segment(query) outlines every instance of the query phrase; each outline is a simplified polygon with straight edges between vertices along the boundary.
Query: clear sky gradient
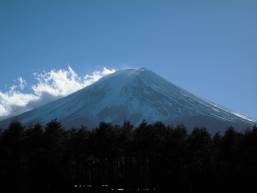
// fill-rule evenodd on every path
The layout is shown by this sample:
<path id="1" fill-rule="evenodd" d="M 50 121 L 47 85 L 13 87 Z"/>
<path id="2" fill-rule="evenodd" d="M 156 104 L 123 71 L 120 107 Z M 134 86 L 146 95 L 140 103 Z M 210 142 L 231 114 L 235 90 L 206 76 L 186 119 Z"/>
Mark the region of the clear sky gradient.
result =
<path id="1" fill-rule="evenodd" d="M 159 74 L 174 83 L 192 92 L 197 95 L 257 119 L 257 0 L 230 1 L 226 0 L 195 1 L 171 0 L 80 0 L 0 0 L 0 89 L 4 89 L 16 79 L 21 76 L 29 82 L 33 80 L 33 73 L 52 69 L 64 68 L 69 64 L 80 74 L 85 74 L 100 69 L 104 66 L 119 69 L 127 67 L 134 68 L 145 67 Z"/>

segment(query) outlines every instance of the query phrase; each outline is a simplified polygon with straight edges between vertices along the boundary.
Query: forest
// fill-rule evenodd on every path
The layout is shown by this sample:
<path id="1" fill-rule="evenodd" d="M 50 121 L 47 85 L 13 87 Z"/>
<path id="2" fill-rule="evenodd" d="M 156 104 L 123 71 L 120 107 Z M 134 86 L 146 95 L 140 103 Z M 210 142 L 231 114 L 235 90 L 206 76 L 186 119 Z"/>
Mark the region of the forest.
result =
<path id="1" fill-rule="evenodd" d="M 144 122 L 136 127 L 127 122 L 120 126 L 102 123 L 96 128 L 89 128 L 83 127 L 76 129 L 63 128 L 60 122 L 53 120 L 44 126 L 36 124 L 25 127 L 17 121 L 12 122 L 7 129 L 1 129 L 0 136 L 0 184 L 1 192 L 29 193 L 70 192 L 135 192 L 174 192 L 197 193 L 238 192 L 257 192 L 257 127 L 248 128 L 243 132 L 238 132 L 232 127 L 227 129 L 224 133 L 210 134 L 207 128 L 196 128 L 189 132 L 183 125 L 171 127 L 158 122 L 151 124 Z"/>

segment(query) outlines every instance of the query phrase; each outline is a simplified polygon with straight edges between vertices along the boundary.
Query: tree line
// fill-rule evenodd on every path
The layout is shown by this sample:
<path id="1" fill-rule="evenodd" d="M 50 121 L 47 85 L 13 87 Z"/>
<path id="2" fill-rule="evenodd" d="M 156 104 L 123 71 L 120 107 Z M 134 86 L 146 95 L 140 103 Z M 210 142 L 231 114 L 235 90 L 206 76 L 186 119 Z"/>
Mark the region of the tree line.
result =
<path id="1" fill-rule="evenodd" d="M 53 120 L 45 126 L 38 124 L 25 127 L 17 121 L 11 123 L 7 129 L 2 129 L 0 133 L 0 190 L 19 193 L 38 192 L 105 192 L 113 190 L 135 190 L 139 188 L 154 192 L 163 192 L 167 191 L 191 193 L 196 192 L 200 193 L 232 192 L 257 192 L 257 127 L 250 128 L 240 134 L 233 127 L 229 128 L 222 134 L 211 135 L 206 128 L 196 128 L 189 133 L 184 126 L 170 127 L 159 122 L 152 124 L 142 122 L 138 127 L 134 127 L 127 121 L 121 126 L 113 125 L 106 123 L 101 123 L 97 128 L 91 129 L 84 127 L 77 129 L 64 129 L 59 121 Z"/>

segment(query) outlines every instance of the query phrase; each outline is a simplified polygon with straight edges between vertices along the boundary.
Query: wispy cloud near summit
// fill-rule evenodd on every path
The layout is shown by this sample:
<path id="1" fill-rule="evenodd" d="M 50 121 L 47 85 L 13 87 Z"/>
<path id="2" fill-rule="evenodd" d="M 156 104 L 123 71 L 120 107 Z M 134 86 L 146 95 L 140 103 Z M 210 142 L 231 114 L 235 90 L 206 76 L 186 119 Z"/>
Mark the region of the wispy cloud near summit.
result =
<path id="1" fill-rule="evenodd" d="M 93 73 L 80 76 L 68 65 L 67 69 L 60 69 L 56 70 L 54 69 L 48 72 L 34 73 L 34 76 L 36 80 L 36 84 L 32 85 L 30 88 L 31 92 L 24 92 L 24 89 L 27 85 L 27 83 L 22 77 L 18 78 L 18 82 L 14 85 L 10 87 L 8 91 L 4 92 L 0 91 L 0 119 L 16 115 L 23 112 L 30 110 L 46 103 L 54 100 L 68 95 L 79 90 L 88 86 L 97 81 L 101 78 L 116 71 L 115 69 L 111 69 L 104 67 L 102 70 L 93 72 Z"/>

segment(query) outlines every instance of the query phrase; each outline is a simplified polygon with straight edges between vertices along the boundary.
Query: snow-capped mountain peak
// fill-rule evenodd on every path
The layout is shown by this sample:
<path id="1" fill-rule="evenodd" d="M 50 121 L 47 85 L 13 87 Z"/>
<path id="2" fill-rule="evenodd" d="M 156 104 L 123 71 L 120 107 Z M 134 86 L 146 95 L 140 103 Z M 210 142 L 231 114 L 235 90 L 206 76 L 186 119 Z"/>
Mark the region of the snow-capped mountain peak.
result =
<path id="1" fill-rule="evenodd" d="M 144 68 L 138 69 L 129 69 L 118 71 L 103 78 L 90 86 L 68 96 L 18 116 L 15 118 L 26 124 L 33 122 L 38 122 L 45 123 L 55 118 L 62 122 L 65 127 L 79 127 L 83 125 L 90 127 L 95 127 L 102 121 L 110 122 L 116 124 L 122 124 L 125 120 L 131 122 L 136 125 L 140 123 L 144 120 L 151 122 L 161 121 L 170 125 L 184 124 L 190 128 L 197 127 L 206 127 L 212 132 L 221 131 L 230 126 L 233 126 L 239 129 L 243 129 L 256 123 L 252 120 L 239 114 L 233 113 L 212 103 L 208 102 L 169 82 L 151 71 Z M 11 119 L 1 122 L 6 125 Z"/>

